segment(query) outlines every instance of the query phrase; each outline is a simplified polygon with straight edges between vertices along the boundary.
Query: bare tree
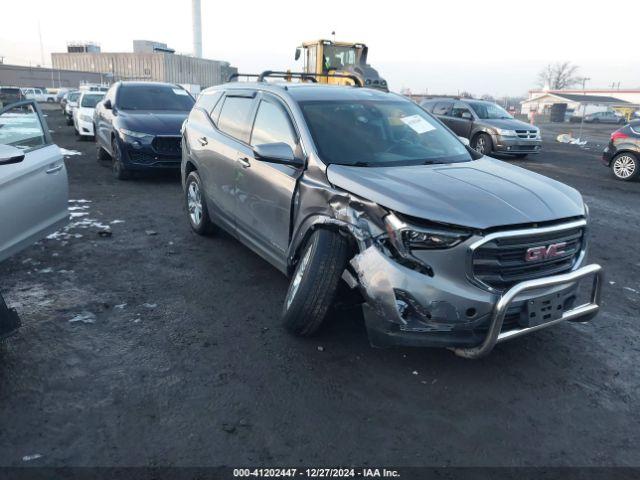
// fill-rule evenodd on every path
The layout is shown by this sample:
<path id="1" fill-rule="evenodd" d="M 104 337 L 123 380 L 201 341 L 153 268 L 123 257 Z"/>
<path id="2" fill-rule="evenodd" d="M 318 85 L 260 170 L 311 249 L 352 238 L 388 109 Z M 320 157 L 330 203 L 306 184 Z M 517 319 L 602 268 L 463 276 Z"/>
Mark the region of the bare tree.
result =
<path id="1" fill-rule="evenodd" d="M 568 62 L 559 62 L 554 64 L 549 64 L 538 74 L 538 85 L 542 87 L 547 87 L 553 90 L 559 90 L 571 87 L 581 82 L 581 78 L 575 75 L 579 71 L 579 67 Z"/>

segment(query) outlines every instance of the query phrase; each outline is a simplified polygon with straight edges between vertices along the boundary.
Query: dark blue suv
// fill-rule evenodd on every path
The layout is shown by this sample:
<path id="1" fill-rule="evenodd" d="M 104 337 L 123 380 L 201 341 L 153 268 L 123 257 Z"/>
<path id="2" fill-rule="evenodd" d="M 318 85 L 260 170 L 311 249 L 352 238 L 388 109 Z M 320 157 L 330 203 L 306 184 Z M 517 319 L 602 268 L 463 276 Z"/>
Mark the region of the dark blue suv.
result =
<path id="1" fill-rule="evenodd" d="M 130 178 L 132 171 L 167 169 L 179 170 L 181 159 L 181 127 L 195 102 L 189 92 L 180 86 L 168 83 L 134 82 L 116 82 L 95 109 L 94 118 L 94 130 L 96 134 L 98 160 L 111 160 L 115 177 L 121 180 Z"/>

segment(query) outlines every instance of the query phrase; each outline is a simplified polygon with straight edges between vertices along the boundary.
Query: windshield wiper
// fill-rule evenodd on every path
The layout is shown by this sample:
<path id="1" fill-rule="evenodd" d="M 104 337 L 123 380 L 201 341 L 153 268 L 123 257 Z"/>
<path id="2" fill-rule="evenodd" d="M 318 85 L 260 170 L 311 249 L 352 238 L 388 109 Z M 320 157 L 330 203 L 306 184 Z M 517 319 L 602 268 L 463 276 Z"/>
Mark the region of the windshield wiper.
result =
<path id="1" fill-rule="evenodd" d="M 367 167 L 371 166 L 370 162 L 359 161 L 351 164 L 348 164 L 348 166 L 363 167 Z"/>

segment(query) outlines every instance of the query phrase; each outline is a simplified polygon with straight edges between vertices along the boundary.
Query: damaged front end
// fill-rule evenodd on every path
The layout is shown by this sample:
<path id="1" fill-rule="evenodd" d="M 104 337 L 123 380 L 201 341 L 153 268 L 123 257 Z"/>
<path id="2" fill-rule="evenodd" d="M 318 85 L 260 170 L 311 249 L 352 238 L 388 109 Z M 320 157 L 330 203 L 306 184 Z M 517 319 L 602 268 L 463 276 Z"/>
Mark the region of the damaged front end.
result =
<path id="1" fill-rule="evenodd" d="M 586 321 L 597 313 L 602 277 L 600 266 L 594 265 L 580 268 L 586 253 L 586 219 L 578 220 L 553 226 L 519 230 L 501 230 L 491 233 L 431 222 L 401 215 L 342 190 L 317 188 L 307 180 L 301 184 L 301 197 L 319 196 L 312 201 L 299 203 L 325 207 L 304 216 L 305 220 L 298 228 L 290 255 L 291 265 L 295 264 L 295 246 L 304 244 L 305 236 L 315 228 L 334 228 L 353 240 L 354 254 L 343 276 L 348 286 L 359 291 L 364 301 L 363 310 L 370 343 L 377 347 L 400 346 L 446 347 L 467 358 L 478 358 L 489 353 L 498 342 L 549 326 L 563 320 Z M 518 243 L 534 242 L 545 242 L 552 236 L 568 237 L 563 267 L 527 281 L 526 276 L 500 288 L 493 288 L 477 279 L 474 251 L 480 245 L 492 248 L 492 241 Z M 595 277 L 590 303 L 574 308 L 579 280 L 589 276 Z M 479 264 L 490 263 L 495 259 L 480 258 Z"/>

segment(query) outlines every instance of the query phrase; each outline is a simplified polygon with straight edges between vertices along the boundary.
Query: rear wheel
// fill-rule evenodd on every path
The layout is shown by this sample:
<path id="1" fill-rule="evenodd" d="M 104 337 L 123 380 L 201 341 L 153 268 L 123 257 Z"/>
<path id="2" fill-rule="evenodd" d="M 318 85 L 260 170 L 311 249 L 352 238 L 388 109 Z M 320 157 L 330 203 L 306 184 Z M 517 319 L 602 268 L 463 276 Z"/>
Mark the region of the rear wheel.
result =
<path id="1" fill-rule="evenodd" d="M 99 143 L 97 143 L 96 150 L 97 155 L 97 159 L 100 163 L 101 162 L 107 161 L 111 159 L 110 155 L 101 147 Z"/>
<path id="2" fill-rule="evenodd" d="M 191 227 L 194 231 L 200 235 L 207 235 L 213 233 L 214 226 L 209 216 L 207 207 L 204 199 L 205 197 L 200 177 L 197 171 L 192 171 L 187 177 L 185 184 L 185 198 L 188 216 Z"/>
<path id="3" fill-rule="evenodd" d="M 122 152 L 118 142 L 114 139 L 112 142 L 112 169 L 114 177 L 119 180 L 127 180 L 131 178 L 131 173 L 124 165 L 122 161 Z"/>
<path id="4" fill-rule="evenodd" d="M 325 320 L 334 301 L 340 280 L 348 260 L 349 246 L 347 240 L 338 233 L 332 231 L 320 229 L 315 231 L 307 241 L 295 270 L 288 290 L 283 309 L 283 323 L 288 330 L 297 335 L 304 336 L 309 336 L 315 333 Z"/>
<path id="5" fill-rule="evenodd" d="M 628 181 L 638 177 L 640 171 L 638 163 L 638 159 L 633 153 L 624 152 L 615 156 L 611 164 L 612 171 L 615 177 L 620 180 Z"/>
<path id="6" fill-rule="evenodd" d="M 488 134 L 482 133 L 474 137 L 472 145 L 472 148 L 482 155 L 487 155 L 491 152 L 493 147 L 491 138 Z"/>

